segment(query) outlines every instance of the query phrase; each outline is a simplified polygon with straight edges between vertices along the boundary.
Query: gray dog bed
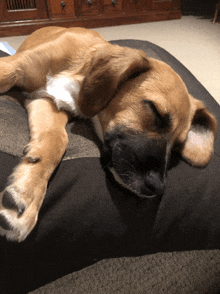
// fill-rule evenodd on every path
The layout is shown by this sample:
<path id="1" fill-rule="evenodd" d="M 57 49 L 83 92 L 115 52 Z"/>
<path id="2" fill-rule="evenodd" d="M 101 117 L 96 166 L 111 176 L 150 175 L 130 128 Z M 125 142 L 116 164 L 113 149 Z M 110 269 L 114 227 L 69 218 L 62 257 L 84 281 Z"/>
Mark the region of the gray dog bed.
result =
<path id="1" fill-rule="evenodd" d="M 220 140 L 218 134 L 215 146 L 215 152 L 209 165 L 202 169 L 191 167 L 174 153 L 172 160 L 172 164 L 168 174 L 166 190 L 162 198 L 140 199 L 117 184 L 109 173 L 105 173 L 101 166 L 99 157 L 101 145 L 94 132 L 90 121 L 71 121 L 67 128 L 70 139 L 70 144 L 64 158 L 53 175 L 35 228 L 25 241 L 19 244 L 7 242 L 4 238 L 0 238 L 0 264 L 1 268 L 0 293 L 26 293 L 35 289 L 34 293 L 150 293 L 217 294 L 220 287 L 220 183 L 219 179 L 220 169 Z M 0 96 L 0 189 L 3 190 L 7 177 L 18 162 L 24 145 L 28 142 L 28 128 L 25 110 L 17 103 L 7 98 L 22 95 L 17 88 L 8 93 Z M 204 101 L 209 110 L 220 120 L 220 107 L 211 96 L 189 71 L 165 50 L 149 42 L 132 40 L 119 40 L 112 43 L 144 50 L 148 56 L 165 61 L 181 76 L 193 96 Z M 6 55 L 2 52 L 0 56 Z"/>

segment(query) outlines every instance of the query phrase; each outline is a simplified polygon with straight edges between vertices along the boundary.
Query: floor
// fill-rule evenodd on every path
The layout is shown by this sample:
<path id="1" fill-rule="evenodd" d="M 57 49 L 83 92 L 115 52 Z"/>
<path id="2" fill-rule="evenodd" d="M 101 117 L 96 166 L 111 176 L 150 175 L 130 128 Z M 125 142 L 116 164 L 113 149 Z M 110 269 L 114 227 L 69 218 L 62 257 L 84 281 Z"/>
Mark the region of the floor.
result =
<path id="1" fill-rule="evenodd" d="M 127 39 L 131 39 L 146 40 L 158 45 L 165 49 L 173 55 L 188 68 L 218 102 L 220 105 L 220 23 L 211 24 L 213 20 L 197 16 L 184 16 L 179 20 L 175 20 L 147 23 L 100 28 L 94 29 L 100 33 L 108 40 Z M 6 41 L 16 50 L 26 37 L 25 35 L 20 37 L 12 37 L 0 38 L 0 42 Z"/>

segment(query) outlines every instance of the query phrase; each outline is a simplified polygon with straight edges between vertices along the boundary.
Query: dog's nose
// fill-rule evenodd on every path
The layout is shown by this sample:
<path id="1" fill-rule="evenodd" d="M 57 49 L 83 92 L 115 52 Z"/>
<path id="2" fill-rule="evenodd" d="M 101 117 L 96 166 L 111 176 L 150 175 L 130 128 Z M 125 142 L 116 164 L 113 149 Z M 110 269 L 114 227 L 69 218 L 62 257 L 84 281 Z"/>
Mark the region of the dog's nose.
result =
<path id="1" fill-rule="evenodd" d="M 159 195 L 162 195 L 164 191 L 164 188 L 156 189 L 154 188 L 156 187 L 149 186 L 145 186 L 141 188 L 141 193 L 142 197 L 147 198 L 151 198 L 155 197 Z"/>
<path id="2" fill-rule="evenodd" d="M 147 197 L 153 197 L 158 195 L 162 195 L 164 191 L 165 187 L 164 180 L 162 179 L 161 178 L 160 174 L 156 173 L 152 173 L 146 177 L 144 184 L 141 189 L 141 193 Z"/>

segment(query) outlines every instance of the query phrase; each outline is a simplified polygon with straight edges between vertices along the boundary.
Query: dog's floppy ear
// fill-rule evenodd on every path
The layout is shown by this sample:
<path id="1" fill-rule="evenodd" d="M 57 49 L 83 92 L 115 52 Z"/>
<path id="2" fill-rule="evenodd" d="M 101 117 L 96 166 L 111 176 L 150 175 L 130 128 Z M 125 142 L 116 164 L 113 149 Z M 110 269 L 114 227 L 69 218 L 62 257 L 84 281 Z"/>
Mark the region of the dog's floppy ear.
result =
<path id="1" fill-rule="evenodd" d="M 82 84 L 77 103 L 79 108 L 82 113 L 90 117 L 92 117 L 104 109 L 114 96 L 119 86 L 129 78 L 140 73 L 149 70 L 149 64 L 145 54 L 141 51 L 128 48 L 122 48 L 118 46 L 102 46 L 104 47 L 96 51 L 92 59 L 88 70 Z"/>
<path id="2" fill-rule="evenodd" d="M 195 166 L 204 166 L 208 163 L 211 158 L 213 151 L 213 147 L 216 134 L 217 130 L 217 124 L 216 120 L 212 114 L 207 110 L 202 102 L 192 97 L 191 96 L 194 110 L 194 114 L 192 118 L 191 127 L 188 133 L 188 135 L 184 145 L 182 149 L 182 156 L 186 161 Z"/>

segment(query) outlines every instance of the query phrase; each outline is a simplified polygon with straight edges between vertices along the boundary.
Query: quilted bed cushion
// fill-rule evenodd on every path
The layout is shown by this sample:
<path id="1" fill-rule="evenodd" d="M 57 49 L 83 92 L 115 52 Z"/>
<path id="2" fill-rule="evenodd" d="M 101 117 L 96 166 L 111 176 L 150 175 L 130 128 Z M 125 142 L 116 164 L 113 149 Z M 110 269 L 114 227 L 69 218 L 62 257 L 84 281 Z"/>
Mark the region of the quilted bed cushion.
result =
<path id="1" fill-rule="evenodd" d="M 220 205 L 220 138 L 218 133 L 215 145 L 215 152 L 209 165 L 202 169 L 192 167 L 178 158 L 176 163 L 168 172 L 166 190 L 162 198 L 140 199 L 118 185 L 109 173 L 105 173 L 101 167 L 99 155 L 100 143 L 89 121 L 74 120 L 67 127 L 70 140 L 69 146 L 64 158 L 53 175 L 39 216 L 39 220 L 35 228 L 25 241 L 19 244 L 7 242 L 4 238 L 0 238 L 0 256 L 4 271 L 2 278 L 9 288 L 12 294 L 14 289 L 33 289 L 65 274 L 84 267 L 104 258 L 128 256 L 137 256 L 160 252 L 166 252 L 208 249 L 220 249 L 220 223 L 219 219 Z M 19 161 L 23 147 L 28 141 L 29 136 L 26 112 L 20 105 L 10 98 L 23 95 L 18 89 L 14 89 L 6 94 L 0 96 L 0 190 L 3 190 L 7 178 L 14 167 Z M 112 41 L 112 43 L 144 50 L 147 55 L 167 62 L 183 79 L 192 95 L 199 99 L 203 100 L 208 108 L 220 122 L 220 107 L 206 90 L 185 67 L 167 52 L 154 44 L 144 41 L 128 40 Z M 25 277 L 25 285 L 19 282 Z M 0 56 L 6 55 L 2 51 Z"/>

